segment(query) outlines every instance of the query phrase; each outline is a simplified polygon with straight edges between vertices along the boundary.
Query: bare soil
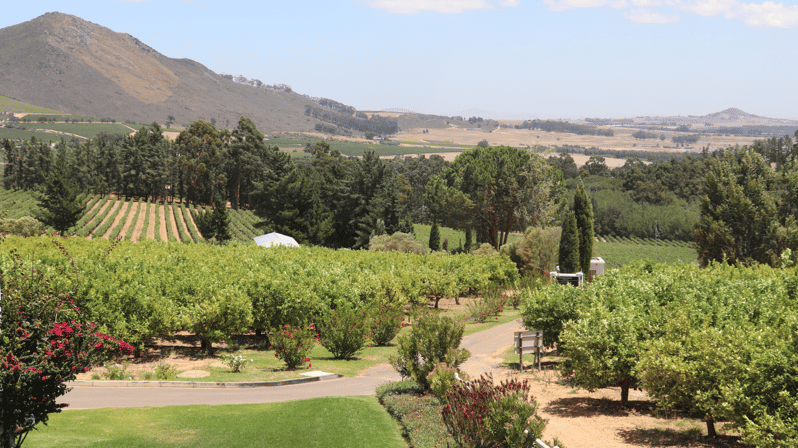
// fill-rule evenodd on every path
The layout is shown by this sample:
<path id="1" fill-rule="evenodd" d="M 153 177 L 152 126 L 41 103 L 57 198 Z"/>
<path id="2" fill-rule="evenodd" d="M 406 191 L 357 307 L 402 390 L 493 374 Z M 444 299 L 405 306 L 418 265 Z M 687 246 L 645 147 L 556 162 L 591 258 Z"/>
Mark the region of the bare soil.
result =
<path id="1" fill-rule="evenodd" d="M 148 210 L 147 209 L 148 203 L 145 201 L 139 201 L 139 207 L 143 207 L 139 213 L 138 220 L 135 225 L 133 232 L 130 239 L 134 242 L 138 242 L 140 238 L 142 231 L 146 214 Z"/>
<path id="2" fill-rule="evenodd" d="M 157 219 L 157 215 L 156 210 L 158 206 L 158 203 L 153 203 L 149 208 L 149 217 L 148 226 L 146 230 L 146 239 L 155 239 L 155 232 Z"/>
<path id="3" fill-rule="evenodd" d="M 101 236 L 104 238 L 109 239 L 111 234 L 115 228 L 120 225 L 121 220 L 122 220 L 129 206 L 129 201 L 120 200 L 121 204 L 121 209 L 118 214 L 117 214 L 113 223 L 107 230 L 104 235 Z"/>
<path id="4" fill-rule="evenodd" d="M 139 202 L 138 201 L 134 203 L 131 200 L 129 207 L 131 208 L 126 221 L 121 230 L 119 235 L 126 235 L 131 225 L 133 225 L 133 219 L 139 206 Z"/>

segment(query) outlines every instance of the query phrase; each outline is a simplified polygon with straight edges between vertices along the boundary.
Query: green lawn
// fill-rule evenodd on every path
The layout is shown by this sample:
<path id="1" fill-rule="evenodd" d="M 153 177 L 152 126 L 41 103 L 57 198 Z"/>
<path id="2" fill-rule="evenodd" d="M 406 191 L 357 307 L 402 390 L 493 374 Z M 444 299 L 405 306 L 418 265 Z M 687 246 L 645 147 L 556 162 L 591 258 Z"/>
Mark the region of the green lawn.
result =
<path id="1" fill-rule="evenodd" d="M 52 415 L 49 424 L 30 434 L 24 445 L 28 447 L 51 447 L 58 446 L 81 447 L 182 447 L 194 448 L 227 446 L 244 447 L 389 447 L 406 448 L 399 426 L 372 395 L 347 397 L 329 397 L 278 403 L 238 405 L 190 406 L 72 410 Z"/>

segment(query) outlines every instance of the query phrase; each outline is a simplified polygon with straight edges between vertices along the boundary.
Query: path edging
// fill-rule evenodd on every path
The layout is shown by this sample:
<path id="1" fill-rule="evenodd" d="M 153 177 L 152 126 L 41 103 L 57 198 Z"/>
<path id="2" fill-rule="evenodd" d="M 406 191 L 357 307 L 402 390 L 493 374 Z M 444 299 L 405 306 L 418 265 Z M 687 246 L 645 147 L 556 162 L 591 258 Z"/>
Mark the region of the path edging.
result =
<path id="1" fill-rule="evenodd" d="M 245 388 L 268 387 L 274 387 L 307 383 L 340 378 L 344 376 L 332 372 L 331 374 L 309 377 L 267 382 L 204 382 L 182 381 L 84 381 L 80 380 L 68 382 L 67 387 L 125 387 L 168 388 Z"/>

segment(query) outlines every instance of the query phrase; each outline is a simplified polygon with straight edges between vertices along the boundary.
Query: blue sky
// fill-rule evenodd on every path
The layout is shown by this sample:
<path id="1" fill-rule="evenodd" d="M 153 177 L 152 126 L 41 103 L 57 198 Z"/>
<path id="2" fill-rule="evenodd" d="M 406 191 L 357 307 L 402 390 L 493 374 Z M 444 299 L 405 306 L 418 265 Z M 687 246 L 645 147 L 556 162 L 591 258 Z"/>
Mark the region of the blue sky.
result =
<path id="1" fill-rule="evenodd" d="M 0 27 L 24 22 L 51 10 L 67 13 L 136 37 L 168 57 L 195 59 L 215 72 L 256 78 L 268 84 L 285 83 L 299 93 L 330 98 L 363 110 L 403 109 L 424 113 L 522 119 L 535 118 L 630 117 L 645 115 L 702 115 L 733 107 L 761 116 L 798 119 L 798 1 L 777 2 L 758 0 L 429 0 L 256 1 L 221 0 L 66 1 L 41 0 L 4 5 Z"/>

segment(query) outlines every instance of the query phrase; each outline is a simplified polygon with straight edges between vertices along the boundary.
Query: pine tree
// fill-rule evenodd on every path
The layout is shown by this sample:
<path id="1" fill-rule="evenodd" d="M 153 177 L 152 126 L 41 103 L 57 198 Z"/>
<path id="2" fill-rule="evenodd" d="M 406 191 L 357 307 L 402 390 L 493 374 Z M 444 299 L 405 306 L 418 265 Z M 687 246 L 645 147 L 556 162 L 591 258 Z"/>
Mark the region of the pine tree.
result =
<path id="1" fill-rule="evenodd" d="M 41 211 L 38 216 L 39 220 L 52 227 L 62 234 L 74 226 L 84 211 L 84 205 L 79 198 L 79 188 L 75 181 L 69 177 L 63 165 L 58 165 L 46 180 L 44 191 L 40 198 Z"/>
<path id="2" fill-rule="evenodd" d="M 558 260 L 560 272 L 569 273 L 575 273 L 579 268 L 579 238 L 575 214 L 572 212 L 568 212 L 563 223 L 559 249 L 559 255 Z"/>
<path id="3" fill-rule="evenodd" d="M 574 199 L 574 211 L 579 237 L 579 266 L 582 272 L 587 276 L 589 275 L 590 264 L 592 257 L 594 234 L 594 220 L 593 216 L 592 205 L 588 197 L 583 184 L 577 189 Z"/>
<path id="4" fill-rule="evenodd" d="M 230 217 L 227 210 L 227 205 L 220 195 L 216 195 L 214 202 L 214 206 L 212 218 L 212 225 L 214 232 L 214 236 L 219 243 L 222 244 L 231 239 L 231 236 L 229 228 L 230 221 Z"/>
<path id="5" fill-rule="evenodd" d="M 439 228 L 438 227 L 437 222 L 433 222 L 433 224 L 430 233 L 429 248 L 433 251 L 439 251 L 441 247 L 440 236 Z"/>

